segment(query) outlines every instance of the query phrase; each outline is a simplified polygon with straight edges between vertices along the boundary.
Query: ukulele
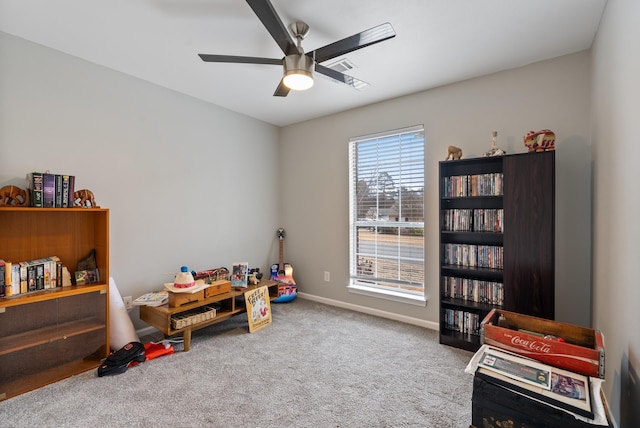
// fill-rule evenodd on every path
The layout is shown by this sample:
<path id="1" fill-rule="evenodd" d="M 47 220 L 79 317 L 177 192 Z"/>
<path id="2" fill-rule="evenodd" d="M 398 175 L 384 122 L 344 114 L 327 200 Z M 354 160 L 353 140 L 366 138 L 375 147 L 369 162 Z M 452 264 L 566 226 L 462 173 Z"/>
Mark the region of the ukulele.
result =
<path id="1" fill-rule="evenodd" d="M 279 240 L 279 263 L 273 264 L 270 270 L 271 276 L 271 280 L 275 281 L 279 283 L 278 290 L 278 297 L 273 300 L 273 302 L 289 302 L 297 297 L 297 287 L 293 277 L 293 269 L 292 265 L 288 263 L 284 263 L 284 255 L 283 246 L 285 233 L 283 228 L 279 228 L 277 231 L 277 235 Z"/>

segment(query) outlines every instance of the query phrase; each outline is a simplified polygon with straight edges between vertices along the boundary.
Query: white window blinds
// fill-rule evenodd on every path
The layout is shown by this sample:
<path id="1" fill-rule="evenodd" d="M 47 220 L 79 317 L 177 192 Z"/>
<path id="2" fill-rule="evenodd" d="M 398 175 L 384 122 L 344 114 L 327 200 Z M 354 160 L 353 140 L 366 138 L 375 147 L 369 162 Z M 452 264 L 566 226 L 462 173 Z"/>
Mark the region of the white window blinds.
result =
<path id="1" fill-rule="evenodd" d="M 350 171 L 350 269 L 351 285 L 370 287 L 375 290 L 392 290 L 396 292 L 423 295 L 424 291 L 424 178 L 425 174 L 424 139 L 424 130 L 422 126 L 414 127 L 351 139 L 349 143 Z"/>

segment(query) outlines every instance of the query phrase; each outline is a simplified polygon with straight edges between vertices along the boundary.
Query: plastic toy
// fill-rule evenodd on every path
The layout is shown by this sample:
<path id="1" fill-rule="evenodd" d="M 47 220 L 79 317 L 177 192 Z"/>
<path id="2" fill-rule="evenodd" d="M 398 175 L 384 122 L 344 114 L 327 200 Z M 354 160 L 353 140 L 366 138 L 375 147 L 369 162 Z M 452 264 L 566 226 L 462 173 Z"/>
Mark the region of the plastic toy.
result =
<path id="1" fill-rule="evenodd" d="M 529 152 L 534 152 L 551 151 L 555 149 L 555 133 L 550 130 L 546 129 L 535 132 L 530 130 L 524 137 L 524 144 L 528 149 Z"/>
<path id="2" fill-rule="evenodd" d="M 7 205 L 26 206 L 28 201 L 27 198 L 27 194 L 25 190 L 13 185 L 9 185 L 1 188 L 0 191 L 0 205 Z"/>
<path id="3" fill-rule="evenodd" d="M 461 159 L 462 155 L 462 151 L 460 148 L 453 146 L 448 146 L 448 150 L 446 159 L 444 160 L 456 160 Z"/>

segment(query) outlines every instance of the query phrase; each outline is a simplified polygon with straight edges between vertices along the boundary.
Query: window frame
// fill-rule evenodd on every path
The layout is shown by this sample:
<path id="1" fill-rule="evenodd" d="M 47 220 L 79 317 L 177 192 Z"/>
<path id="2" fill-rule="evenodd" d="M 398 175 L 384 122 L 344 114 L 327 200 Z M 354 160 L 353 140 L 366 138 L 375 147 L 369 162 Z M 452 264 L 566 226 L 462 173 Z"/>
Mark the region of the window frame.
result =
<path id="1" fill-rule="evenodd" d="M 425 282 L 425 254 L 424 229 L 425 225 L 424 218 L 425 208 L 424 204 L 426 164 L 424 125 L 417 125 L 404 128 L 362 136 L 350 138 L 348 146 L 349 164 L 349 282 L 347 288 L 349 292 L 421 306 L 425 306 L 427 301 Z M 400 206 L 396 221 L 390 221 L 379 218 L 380 205 L 377 201 L 375 207 L 376 219 L 366 219 L 358 217 L 358 203 L 357 198 L 358 170 L 357 147 L 362 143 L 392 144 L 399 145 L 403 143 L 402 137 L 408 134 L 420 134 L 422 146 L 422 164 L 419 172 L 422 176 L 422 221 L 411 221 L 406 217 L 402 222 L 402 202 L 398 204 L 397 199 L 402 199 L 403 190 L 395 190 L 400 194 L 396 199 L 395 204 Z M 375 228 L 377 243 L 378 235 L 378 227 L 397 228 L 398 234 L 398 248 L 400 248 L 400 230 L 407 228 L 422 228 L 421 259 L 413 259 L 422 263 L 422 278 L 420 283 L 405 281 L 370 277 L 364 278 L 358 274 L 358 244 L 358 231 L 364 227 Z M 383 163 L 379 160 L 399 160 L 400 155 L 395 154 L 389 158 L 377 158 L 373 165 L 378 169 Z M 421 285 L 421 292 L 414 292 L 400 289 L 401 286 L 408 287 L 417 285 Z M 416 165 L 415 158 L 410 158 L 409 163 Z M 376 246 L 375 250 L 376 264 L 379 254 Z M 398 271 L 401 261 L 405 258 L 398 257 Z M 390 286 L 393 282 L 399 285 L 397 289 Z M 393 138 L 394 136 L 398 138 L 385 142 L 384 140 Z M 397 188 L 402 189 L 402 179 Z M 395 165 L 402 165 L 402 162 L 396 162 Z M 401 178 L 406 177 L 401 173 Z"/>

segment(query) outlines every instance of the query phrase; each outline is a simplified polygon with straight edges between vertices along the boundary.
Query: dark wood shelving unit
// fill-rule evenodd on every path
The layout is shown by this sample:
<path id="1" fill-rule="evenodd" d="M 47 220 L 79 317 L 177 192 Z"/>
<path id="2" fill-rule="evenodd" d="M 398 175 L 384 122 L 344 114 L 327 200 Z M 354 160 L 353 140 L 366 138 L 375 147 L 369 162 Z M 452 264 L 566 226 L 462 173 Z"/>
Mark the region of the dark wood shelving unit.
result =
<path id="1" fill-rule="evenodd" d="M 473 351 L 477 350 L 481 344 L 479 333 L 479 323 L 493 308 L 498 308 L 553 320 L 555 301 L 554 265 L 555 159 L 555 151 L 439 162 L 440 196 L 440 343 Z M 446 230 L 445 213 L 458 210 L 481 210 L 503 210 L 502 232 L 467 230 L 456 231 Z M 448 245 L 497 247 L 502 258 L 502 268 L 493 268 L 466 266 L 446 261 L 445 249 Z M 489 303 L 448 296 L 445 291 L 446 277 L 458 281 L 486 281 L 502 285 L 502 300 L 500 304 Z M 460 195 L 449 193 L 445 190 L 445 181 L 452 177 L 474 176 L 474 180 L 487 174 L 498 174 L 501 194 Z"/>

